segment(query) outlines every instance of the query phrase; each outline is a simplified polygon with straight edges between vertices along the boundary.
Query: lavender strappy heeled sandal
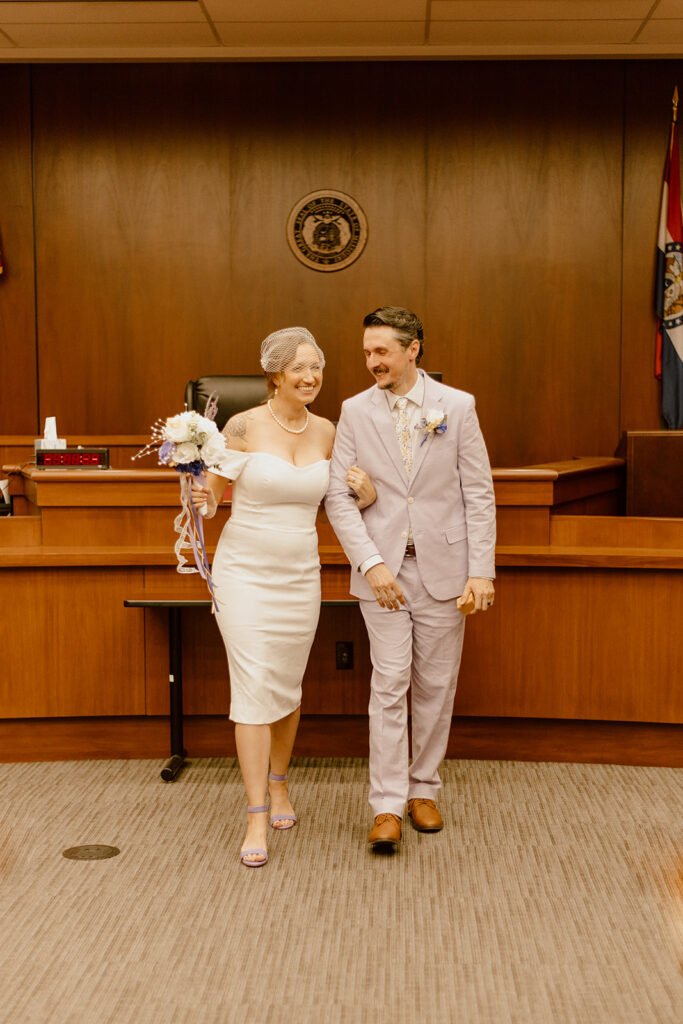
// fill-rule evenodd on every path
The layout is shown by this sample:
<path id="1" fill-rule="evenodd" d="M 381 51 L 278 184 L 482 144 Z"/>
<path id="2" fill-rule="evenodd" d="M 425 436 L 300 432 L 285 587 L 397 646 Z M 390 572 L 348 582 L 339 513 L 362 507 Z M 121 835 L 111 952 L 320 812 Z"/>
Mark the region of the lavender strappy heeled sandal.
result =
<path id="1" fill-rule="evenodd" d="M 248 849 L 241 850 L 239 855 L 240 861 L 243 865 L 250 867 L 260 867 L 265 865 L 268 861 L 268 855 L 266 850 L 261 848 Z M 267 812 L 268 808 L 266 804 L 262 806 L 247 806 L 247 813 L 258 813 Z M 261 855 L 263 859 L 257 860 L 247 860 L 244 858 L 251 855 Z"/>
<path id="2" fill-rule="evenodd" d="M 280 814 L 271 816 L 269 820 L 271 826 L 278 831 L 285 831 L 291 829 L 296 824 L 297 819 L 295 814 Z M 273 773 L 269 773 L 268 779 L 281 782 L 287 780 L 287 774 L 283 775 L 277 775 Z M 288 824 L 278 825 L 273 823 L 280 822 L 288 822 Z"/>

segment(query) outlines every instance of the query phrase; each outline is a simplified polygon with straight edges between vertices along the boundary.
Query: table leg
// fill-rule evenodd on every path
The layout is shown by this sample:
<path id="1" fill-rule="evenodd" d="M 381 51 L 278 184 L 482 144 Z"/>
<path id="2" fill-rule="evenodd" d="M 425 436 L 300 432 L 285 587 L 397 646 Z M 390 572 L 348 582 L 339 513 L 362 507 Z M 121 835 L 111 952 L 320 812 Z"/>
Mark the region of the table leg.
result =
<path id="1" fill-rule="evenodd" d="M 171 607 L 169 611 L 169 673 L 170 695 L 170 734 L 171 756 L 164 764 L 161 771 L 161 778 L 165 781 L 171 781 L 175 779 L 185 763 L 185 752 L 183 742 L 183 707 L 182 684 L 182 653 L 181 608 Z"/>

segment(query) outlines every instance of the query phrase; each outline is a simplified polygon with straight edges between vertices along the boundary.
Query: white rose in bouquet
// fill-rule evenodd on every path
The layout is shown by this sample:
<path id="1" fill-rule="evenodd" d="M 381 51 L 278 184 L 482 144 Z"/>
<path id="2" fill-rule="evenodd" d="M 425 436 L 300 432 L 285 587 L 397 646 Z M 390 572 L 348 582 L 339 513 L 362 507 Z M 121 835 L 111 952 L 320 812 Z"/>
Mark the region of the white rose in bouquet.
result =
<path id="1" fill-rule="evenodd" d="M 200 443 L 205 443 L 207 439 L 218 433 L 217 427 L 214 421 L 198 414 L 195 414 L 196 418 L 196 422 L 195 429 L 200 440 Z"/>
<path id="2" fill-rule="evenodd" d="M 164 430 L 165 438 L 169 441 L 178 444 L 186 440 L 188 435 L 188 426 L 183 414 L 179 414 L 167 419 Z"/>
<path id="3" fill-rule="evenodd" d="M 173 461 L 175 465 L 185 465 L 197 461 L 200 456 L 198 446 L 189 442 L 184 442 L 178 444 L 173 455 Z"/>
<path id="4" fill-rule="evenodd" d="M 201 450 L 202 459 L 207 467 L 218 466 L 223 455 L 224 455 L 226 448 L 223 435 L 217 432 L 211 434 L 202 446 L 202 452 Z"/>

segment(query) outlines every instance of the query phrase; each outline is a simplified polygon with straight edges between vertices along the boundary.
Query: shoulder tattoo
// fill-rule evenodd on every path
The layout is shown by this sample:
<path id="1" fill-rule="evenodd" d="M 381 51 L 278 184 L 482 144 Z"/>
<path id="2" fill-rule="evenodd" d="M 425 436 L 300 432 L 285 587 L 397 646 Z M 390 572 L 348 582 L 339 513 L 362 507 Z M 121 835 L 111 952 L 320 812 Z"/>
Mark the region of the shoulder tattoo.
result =
<path id="1" fill-rule="evenodd" d="M 246 435 L 250 413 L 240 413 L 230 418 L 223 429 L 223 433 L 229 438 L 238 438 L 243 440 Z"/>

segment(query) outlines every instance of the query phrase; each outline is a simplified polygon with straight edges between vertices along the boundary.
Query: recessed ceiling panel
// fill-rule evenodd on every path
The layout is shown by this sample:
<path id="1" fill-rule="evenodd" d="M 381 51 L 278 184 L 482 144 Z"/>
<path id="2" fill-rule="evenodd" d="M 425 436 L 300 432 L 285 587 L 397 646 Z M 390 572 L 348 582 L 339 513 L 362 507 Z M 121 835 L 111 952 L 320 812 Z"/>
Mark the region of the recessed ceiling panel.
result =
<path id="1" fill-rule="evenodd" d="M 616 44 L 629 43 L 642 23 L 634 21 L 518 21 L 498 22 L 450 21 L 431 23 L 429 40 L 431 44 L 483 45 L 513 45 L 528 46 L 562 44 L 568 45 L 595 44 Z"/>
<path id="2" fill-rule="evenodd" d="M 223 45 L 236 47 L 253 46 L 359 46 L 420 45 L 424 39 L 424 26 L 422 22 L 345 22 L 339 23 L 325 22 L 282 23 L 215 23 Z"/>
<path id="3" fill-rule="evenodd" d="M 190 46 L 216 46 L 216 40 L 208 24 L 148 24 L 74 24 L 14 25 L 7 28 L 7 34 L 21 47 L 67 48 L 76 47 L 162 47 L 182 44 Z"/>
<path id="4" fill-rule="evenodd" d="M 428 5 L 427 0 L 202 0 L 210 17 L 215 21 L 277 22 L 329 21 L 333 22 L 352 21 L 424 21 Z"/>
<path id="5" fill-rule="evenodd" d="M 0 0 L 0 25 L 19 23 L 27 24 L 92 23 L 183 22 L 205 22 L 206 18 L 199 3 L 188 0 L 149 0 L 114 2 L 79 2 L 72 0 L 53 2 L 22 0 L 11 2 Z"/>
<path id="6" fill-rule="evenodd" d="M 431 7 L 431 22 L 442 20 L 506 21 L 513 20 L 541 21 L 548 20 L 597 20 L 646 18 L 652 7 L 652 0 L 433 0 Z"/>
<path id="7" fill-rule="evenodd" d="M 647 24 L 638 38 L 638 43 L 668 44 L 677 43 L 679 44 L 683 42 L 683 18 L 657 21 L 652 21 Z"/>

